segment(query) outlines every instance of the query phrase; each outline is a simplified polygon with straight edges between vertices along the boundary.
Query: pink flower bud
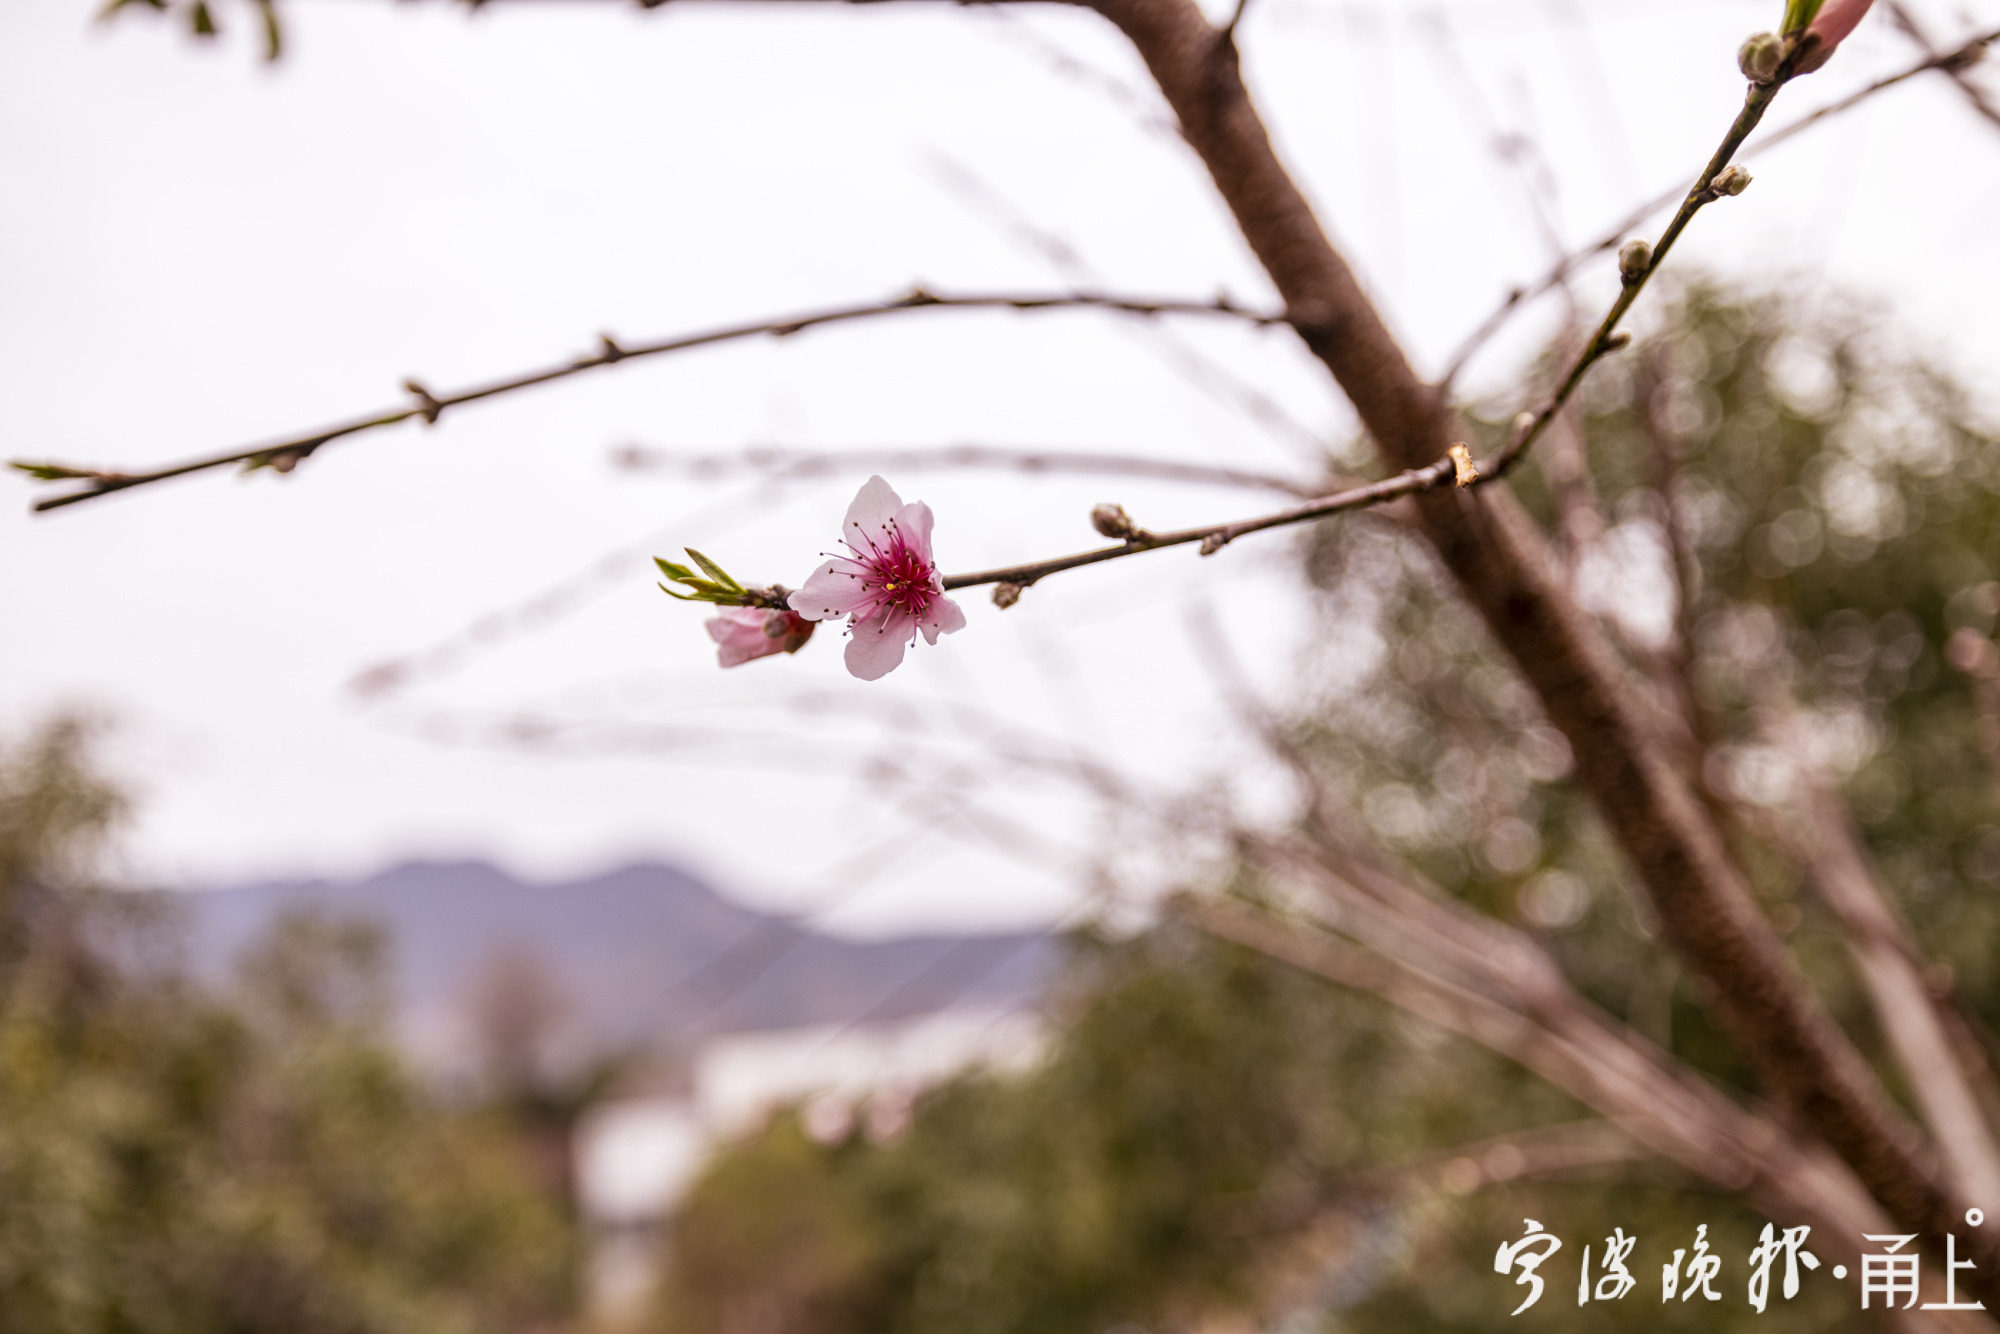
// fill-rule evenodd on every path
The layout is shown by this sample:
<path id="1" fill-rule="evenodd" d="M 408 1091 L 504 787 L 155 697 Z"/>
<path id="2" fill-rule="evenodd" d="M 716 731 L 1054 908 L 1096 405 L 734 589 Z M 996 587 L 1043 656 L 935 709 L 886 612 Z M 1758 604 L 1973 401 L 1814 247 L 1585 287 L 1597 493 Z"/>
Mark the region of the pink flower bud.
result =
<path id="1" fill-rule="evenodd" d="M 718 646 L 718 659 L 721 667 L 733 667 L 761 657 L 796 652 L 810 639 L 815 627 L 813 623 L 791 611 L 746 607 L 726 607 L 706 623 L 709 634 Z"/>
<path id="2" fill-rule="evenodd" d="M 1807 29 L 1806 37 L 1816 43 L 1799 66 L 1800 72 L 1809 72 L 1824 65 L 1838 46 L 1855 28 L 1870 8 L 1874 0 L 1827 0 Z"/>

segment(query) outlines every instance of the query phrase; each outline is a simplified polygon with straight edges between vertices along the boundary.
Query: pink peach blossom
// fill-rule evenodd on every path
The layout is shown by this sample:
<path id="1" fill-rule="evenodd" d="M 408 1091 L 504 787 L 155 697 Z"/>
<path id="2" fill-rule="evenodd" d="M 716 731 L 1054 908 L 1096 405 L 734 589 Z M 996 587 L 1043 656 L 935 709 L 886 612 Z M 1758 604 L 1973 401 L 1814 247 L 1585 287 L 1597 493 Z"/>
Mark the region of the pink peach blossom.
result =
<path id="1" fill-rule="evenodd" d="M 946 596 L 932 553 L 933 512 L 922 502 L 904 503 L 884 479 L 874 475 L 860 488 L 845 517 L 842 540 L 848 555 L 833 555 L 788 600 L 795 613 L 813 622 L 848 617 L 850 640 L 844 658 L 850 673 L 863 680 L 877 680 L 899 665 L 919 631 L 933 645 L 940 635 L 962 629 L 966 622 L 962 610 Z"/>
<path id="2" fill-rule="evenodd" d="M 791 611 L 746 607 L 726 607 L 706 623 L 707 630 L 718 646 L 718 659 L 721 667 L 733 667 L 761 657 L 796 652 L 809 640 L 815 628 L 813 622 Z"/>
<path id="3" fill-rule="evenodd" d="M 1837 46 L 1848 37 L 1871 7 L 1873 0 L 1827 0 L 1807 29 L 1807 36 L 1817 39 L 1817 46 L 1800 66 L 1802 72 L 1816 69 L 1825 64 Z"/>

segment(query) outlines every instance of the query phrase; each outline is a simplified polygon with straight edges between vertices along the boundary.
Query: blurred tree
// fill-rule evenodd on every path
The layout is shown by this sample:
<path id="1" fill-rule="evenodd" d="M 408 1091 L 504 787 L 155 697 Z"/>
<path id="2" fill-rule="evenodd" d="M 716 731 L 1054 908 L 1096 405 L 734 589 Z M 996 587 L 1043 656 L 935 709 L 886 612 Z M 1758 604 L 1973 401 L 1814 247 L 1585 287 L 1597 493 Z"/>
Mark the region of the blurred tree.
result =
<path id="1" fill-rule="evenodd" d="M 496 1123 L 442 1105 L 404 1070 L 382 1039 L 378 943 L 363 929 L 303 917 L 284 924 L 254 953 L 226 994 L 208 994 L 136 957 L 112 896 L 97 885 L 93 871 L 123 803 L 89 765 L 82 726 L 62 721 L 0 755 L 0 1176 L 0 1330 L 10 1334 L 171 1334 L 220 1331 L 347 1334 L 553 1329 L 569 1305 L 574 1242 L 556 1208 L 534 1185 L 519 1142 Z"/>

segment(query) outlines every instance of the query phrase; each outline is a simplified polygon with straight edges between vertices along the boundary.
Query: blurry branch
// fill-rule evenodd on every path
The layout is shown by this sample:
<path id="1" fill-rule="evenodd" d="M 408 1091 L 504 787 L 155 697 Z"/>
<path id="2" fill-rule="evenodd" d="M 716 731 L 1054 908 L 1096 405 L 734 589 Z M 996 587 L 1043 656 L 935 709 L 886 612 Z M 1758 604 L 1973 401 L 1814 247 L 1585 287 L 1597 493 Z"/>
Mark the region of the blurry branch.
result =
<path id="1" fill-rule="evenodd" d="M 1249 1286 L 1260 1329 L 1283 1331 L 1320 1328 L 1330 1310 L 1339 1309 L 1357 1231 L 1372 1230 L 1382 1207 L 1416 1204 L 1426 1195 L 1462 1196 L 1518 1182 L 1633 1176 L 1632 1167 L 1658 1168 L 1662 1160 L 1606 1120 L 1586 1119 L 1465 1142 L 1418 1159 L 1333 1178 L 1272 1210 L 1258 1230 L 1275 1244 Z M 1179 1327 L 1189 1334 L 1239 1334 L 1245 1327 L 1237 1311 L 1231 1309 L 1212 1322 Z"/>
<path id="2" fill-rule="evenodd" d="M 1507 127 L 1508 121 L 1482 94 L 1478 72 L 1464 55 L 1445 11 L 1436 9 L 1423 18 L 1432 38 L 1425 47 L 1441 64 L 1444 85 L 1458 92 L 1468 134 L 1488 138 L 1491 151 L 1503 171 L 1518 178 L 1524 211 L 1553 261 L 1560 263 L 1567 253 L 1549 202 L 1556 191 L 1556 176 L 1542 148 L 1524 131 Z M 1575 571 L 1577 558 L 1609 526 L 1589 471 L 1581 428 L 1568 418 L 1559 418 L 1543 451 L 1542 466 L 1560 518 L 1558 549 Z M 1559 286 L 1564 305 L 1563 326 L 1551 343 L 1563 355 L 1574 355 L 1584 312 L 1570 283 Z"/>
<path id="3" fill-rule="evenodd" d="M 1972 80 L 1968 72 L 1970 62 L 1948 62 L 1939 66 L 1953 81 L 1976 113 L 1996 128 L 2000 128 L 2000 109 L 1985 90 Z M 1890 0 L 1887 7 L 1890 18 L 1914 43 L 1933 59 L 1943 58 L 1935 44 L 1923 30 L 1908 7 L 1899 0 Z"/>
<path id="4" fill-rule="evenodd" d="M 1802 869 L 1813 892 L 1834 917 L 1868 996 L 1880 1030 L 1951 1175 L 1968 1199 L 2000 1199 L 2000 1149 L 1974 1086 L 1975 1072 L 1990 1073 L 1964 1059 L 1969 1053 L 1953 1040 L 1946 1002 L 1933 983 L 1924 958 L 1872 866 L 1848 812 L 1829 791 L 1809 753 L 1808 722 L 1786 701 L 1772 705 L 1768 728 L 1791 759 L 1797 793 L 1795 825 L 1778 818 L 1758 821 Z"/>
<path id="5" fill-rule="evenodd" d="M 686 540 L 689 528 L 753 509 L 768 500 L 781 479 L 771 477 L 681 515 L 673 523 L 640 540 L 615 547 L 580 568 L 501 609 L 487 612 L 421 648 L 372 663 L 357 671 L 346 684 L 350 695 L 372 702 L 397 693 L 421 679 L 455 672 L 472 660 L 558 622 L 629 579 L 635 570 L 651 570 L 650 554 L 677 537 Z"/>
<path id="6" fill-rule="evenodd" d="M 2000 783 L 2000 646 L 1971 627 L 1959 627 L 1947 642 L 1946 657 L 1951 666 L 1968 679 L 1977 715 L 1975 734 L 1978 745 L 1992 767 L 1996 783 Z"/>
<path id="7" fill-rule="evenodd" d="M 1084 87 L 1089 88 L 1131 116 L 1135 124 L 1148 133 L 1169 140 L 1179 140 L 1178 128 L 1170 116 L 1162 115 L 1156 101 L 1132 85 L 1080 59 L 1036 29 L 1014 9 L 1005 4 L 985 4 L 978 9 L 1018 43 L 1034 51 L 1054 73 Z"/>
<path id="8" fill-rule="evenodd" d="M 413 402 L 309 433 L 145 472 L 106 471 L 61 463 L 13 462 L 13 466 L 42 481 L 79 481 L 85 487 L 36 502 L 33 509 L 44 512 L 123 490 L 234 464 L 286 472 L 330 442 L 419 418 L 433 425 L 446 409 L 540 385 L 632 360 L 758 337 L 785 337 L 816 327 L 896 316 L 916 311 L 977 309 L 1027 311 L 1093 309 L 1139 316 L 1176 315 L 1223 317 L 1262 326 L 1285 324 L 1285 317 L 1240 306 L 1224 295 L 1206 301 L 1138 298 L 1098 292 L 937 295 L 920 287 L 891 301 L 817 310 L 627 346 L 604 334 L 598 352 L 562 364 L 438 395 L 413 378 L 403 384 Z"/>
<path id="9" fill-rule="evenodd" d="M 1168 327 L 1150 321 L 1125 323 L 1122 328 L 1156 352 L 1162 360 L 1189 382 L 1240 411 L 1266 429 L 1306 448 L 1315 459 L 1326 454 L 1326 439 L 1290 413 L 1268 393 Z M 1080 287 L 1100 288 L 1106 285 L 1105 276 L 1092 265 L 1064 237 L 1033 220 L 959 158 L 937 151 L 930 156 L 933 173 L 947 190 L 1010 237 L 1048 262 L 1062 280 Z"/>
<path id="10" fill-rule="evenodd" d="M 1359 946 L 1336 930 L 1311 926 L 1238 899 L 1182 899 L 1175 906 L 1184 919 L 1206 933 L 1382 1000 L 1425 1022 L 1457 1034 L 1517 1063 L 1598 1113 L 1637 1144 L 1723 1192 L 1744 1194 L 1767 1216 L 1808 1221 L 1836 1263 L 1857 1264 L 1860 1238 L 1888 1221 L 1845 1165 L 1809 1141 L 1801 1141 L 1772 1115 L 1740 1105 L 1703 1077 L 1659 1051 L 1575 993 L 1542 991 L 1536 998 L 1497 997 L 1465 988 L 1402 960 Z M 1952 1334 L 1990 1334 L 1995 1325 L 1980 1311 L 1934 1327 Z M 1463 1177 L 1464 1167 L 1447 1163 L 1443 1171 Z M 1474 1164 L 1481 1185 L 1487 1177 L 1485 1165 Z M 1937 1290 L 1933 1271 L 1926 1297 Z M 1934 1328 L 1921 1321 L 1910 1330 Z"/>
<path id="11" fill-rule="evenodd" d="M 1518 1062 L 1601 1115 L 1655 1153 L 1728 1192 L 1745 1192 L 1775 1216 L 1805 1215 L 1834 1244 L 1855 1248 L 1855 1237 L 1880 1223 L 1880 1211 L 1839 1164 L 1797 1146 L 1771 1119 L 1740 1107 L 1704 1080 L 1678 1067 L 1566 989 L 1540 983 L 1531 1002 L 1522 988 L 1498 996 L 1465 987 L 1420 967 L 1345 939 L 1342 933 L 1305 926 L 1240 902 L 1205 900 L 1183 902 L 1179 909 L 1193 925 L 1214 936 L 1363 992 Z"/>
<path id="12" fill-rule="evenodd" d="M 752 473 L 789 479 L 837 476 L 871 471 L 909 473 L 950 470 L 985 469 L 1043 475 L 1116 476 L 1280 492 L 1307 499 L 1320 494 L 1320 487 L 1271 473 L 1101 451 L 1055 450 L 976 444 L 962 444 L 925 448 L 881 448 L 838 450 L 811 450 L 765 446 L 688 454 L 666 449 L 630 445 L 613 452 L 614 465 L 635 473 L 660 472 L 697 481 Z"/>
<path id="13" fill-rule="evenodd" d="M 1657 387 L 1663 376 L 1663 349 L 1653 348 L 1640 361 L 1637 371 L 1642 408 L 1636 423 L 1652 454 L 1652 485 L 1659 500 L 1659 519 L 1666 546 L 1674 593 L 1674 618 L 1664 662 L 1675 698 L 1697 750 L 1696 764 L 1707 748 L 1711 730 L 1695 688 L 1694 668 L 1698 655 L 1698 603 L 1702 590 L 1702 570 L 1674 497 L 1681 471 L 1680 444 L 1663 420 Z"/>
<path id="14" fill-rule="evenodd" d="M 1662 209 L 1684 197 L 1679 188 L 1662 193 L 1633 209 L 1592 243 L 1569 254 L 1532 283 L 1513 289 L 1502 303 L 1454 351 L 1441 378 L 1440 386 L 1449 389 L 1476 353 L 1528 302 L 1563 285 L 1570 275 L 1593 257 L 1615 251 L 1630 232 Z M 1817 110 L 1766 135 L 1743 151 L 1744 158 L 1751 157 L 1798 135 L 1815 124 L 1845 112 L 1885 90 L 1931 71 L 1942 71 L 1957 78 L 1984 57 L 1988 45 L 2000 40 L 2000 26 L 1982 31 L 1948 51 L 1935 54 L 1896 73 L 1874 81 L 1846 97 Z"/>
<path id="15" fill-rule="evenodd" d="M 1530 223 L 1555 260 L 1566 255 L 1549 201 L 1555 186 L 1554 173 L 1539 144 L 1527 134 L 1507 126 L 1506 120 L 1482 92 L 1478 72 L 1465 56 L 1447 12 L 1441 6 L 1421 12 L 1414 20 L 1426 31 L 1425 51 L 1440 64 L 1440 82 L 1457 96 L 1466 135 L 1482 139 L 1503 171 L 1519 177 L 1520 201 Z"/>

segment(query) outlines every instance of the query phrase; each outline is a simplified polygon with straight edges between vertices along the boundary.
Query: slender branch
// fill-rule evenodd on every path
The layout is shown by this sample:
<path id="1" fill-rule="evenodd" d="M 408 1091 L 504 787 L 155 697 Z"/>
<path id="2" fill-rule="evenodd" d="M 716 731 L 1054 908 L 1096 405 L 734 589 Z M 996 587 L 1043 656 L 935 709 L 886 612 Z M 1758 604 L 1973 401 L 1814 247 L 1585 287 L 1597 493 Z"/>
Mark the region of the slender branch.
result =
<path id="1" fill-rule="evenodd" d="M 1643 263 L 1623 275 L 1621 291 L 1552 394 L 1537 411 L 1518 420 L 1510 440 L 1495 457 L 1491 466 L 1502 475 L 1518 462 L 1564 406 L 1596 362 L 1630 340 L 1617 337 L 1618 326 L 1692 220 L 1703 207 L 1730 192 L 1722 179 L 1738 149 L 1758 124 L 1778 92 L 1792 75 L 1791 68 L 1798 57 L 1793 55 L 1770 83 L 1750 83 L 1742 109 Z"/>
<path id="2" fill-rule="evenodd" d="M 1744 1191 L 1774 1213 L 1802 1212 L 1827 1229 L 1830 1242 L 1850 1236 L 1856 1223 L 1881 1217 L 1843 1172 L 1815 1160 L 1808 1146 L 1793 1146 L 1769 1119 L 1736 1105 L 1708 1082 L 1667 1058 L 1569 991 L 1544 1014 L 1464 989 L 1404 960 L 1367 949 L 1329 931 L 1308 931 L 1263 911 L 1225 900 L 1183 902 L 1179 910 L 1200 930 L 1348 987 L 1377 995 L 1389 1003 L 1512 1059 L 1597 1111 L 1650 1150 L 1724 1189 Z"/>
<path id="3" fill-rule="evenodd" d="M 1427 467 L 1410 470 L 1379 482 L 1358 486 L 1268 514 L 1234 522 L 1156 533 L 1133 527 L 1124 543 L 1057 558 L 948 577 L 942 581 L 946 591 L 992 583 L 1025 588 L 1052 574 L 1169 547 L 1200 543 L 1203 555 L 1213 554 L 1235 539 L 1254 532 L 1306 522 L 1343 512 L 1367 508 L 1447 484 L 1463 474 L 1465 486 L 1489 479 L 1495 474 L 1465 475 L 1463 469 L 1472 465 L 1462 451 Z"/>
<path id="4" fill-rule="evenodd" d="M 1969 1200 L 2000 1199 L 2000 1150 L 1976 1089 L 1977 1074 L 1962 1061 L 1947 1020 L 1948 999 L 1940 994 L 1907 927 L 1897 913 L 1859 839 L 1850 816 L 1812 774 L 1804 779 L 1799 811 L 1803 828 L 1785 840 L 1818 898 L 1836 918 L 1883 1035 L 1952 1178 Z"/>
<path id="5" fill-rule="evenodd" d="M 1049 450 L 978 444 L 964 444 L 929 448 L 885 448 L 821 451 L 767 447 L 690 454 L 631 445 L 614 452 L 615 465 L 633 472 L 662 472 L 706 480 L 750 473 L 796 478 L 819 477 L 867 470 L 905 472 L 968 469 L 1008 470 L 1031 474 L 1129 477 L 1279 492 L 1309 500 L 1321 494 L 1323 488 L 1271 473 L 1090 450 Z"/>
<path id="6" fill-rule="evenodd" d="M 1175 315 L 1225 317 L 1264 326 L 1287 323 L 1285 316 L 1245 308 L 1223 295 L 1207 301 L 1140 298 L 1095 291 L 937 295 L 920 287 L 890 301 L 831 308 L 713 329 L 631 346 L 621 345 L 609 335 L 602 335 L 599 352 L 556 365 L 438 395 L 413 378 L 404 384 L 413 402 L 300 435 L 200 458 L 149 472 L 107 471 L 56 463 L 15 462 L 14 466 L 46 481 L 84 481 L 84 488 L 44 499 L 32 506 L 36 512 L 52 510 L 128 489 L 194 473 L 241 464 L 286 472 L 330 442 L 420 418 L 432 425 L 447 409 L 552 382 L 626 361 L 763 336 L 784 337 L 817 327 L 875 319 L 924 310 L 998 309 L 1020 311 L 1095 309 L 1142 316 Z"/>
<path id="7" fill-rule="evenodd" d="M 1528 302 L 1561 286 L 1569 276 L 1591 258 L 1615 250 L 1629 234 L 1645 220 L 1683 196 L 1677 188 L 1661 194 L 1636 207 L 1592 243 L 1564 257 L 1534 282 L 1513 289 L 1502 303 L 1456 348 L 1441 378 L 1440 386 L 1449 389 L 1475 354 Z M 1752 157 L 1792 138 L 1821 121 L 1842 114 L 1879 93 L 1925 73 L 1939 69 L 1955 77 L 1983 57 L 1987 46 L 2000 39 L 2000 26 L 1979 33 L 1949 51 L 1931 56 L 1897 73 L 1882 78 L 1765 136 L 1744 150 L 1743 157 Z"/>

